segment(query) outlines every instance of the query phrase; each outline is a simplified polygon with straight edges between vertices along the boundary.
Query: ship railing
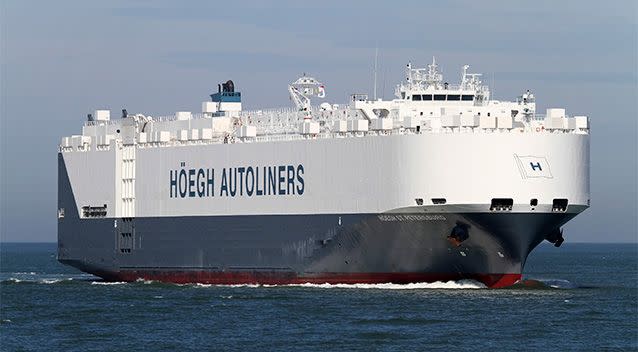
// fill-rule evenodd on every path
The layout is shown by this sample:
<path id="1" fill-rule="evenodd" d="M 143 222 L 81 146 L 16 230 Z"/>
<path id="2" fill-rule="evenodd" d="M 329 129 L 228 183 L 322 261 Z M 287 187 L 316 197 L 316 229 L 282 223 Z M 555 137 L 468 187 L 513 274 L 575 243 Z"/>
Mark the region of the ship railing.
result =
<path id="1" fill-rule="evenodd" d="M 101 120 L 95 120 L 91 121 L 86 121 L 84 122 L 84 126 L 100 126 L 115 125 L 120 123 L 120 121 L 118 120 L 105 120 L 107 121 Z"/>
<path id="2" fill-rule="evenodd" d="M 155 117 L 151 116 L 146 116 L 149 118 L 153 121 L 155 122 L 159 122 L 176 121 L 178 116 L 174 115 L 162 115 L 164 116 L 159 116 Z M 206 115 L 203 113 L 192 113 L 190 118 L 194 120 L 197 119 L 210 118 L 210 116 Z"/>

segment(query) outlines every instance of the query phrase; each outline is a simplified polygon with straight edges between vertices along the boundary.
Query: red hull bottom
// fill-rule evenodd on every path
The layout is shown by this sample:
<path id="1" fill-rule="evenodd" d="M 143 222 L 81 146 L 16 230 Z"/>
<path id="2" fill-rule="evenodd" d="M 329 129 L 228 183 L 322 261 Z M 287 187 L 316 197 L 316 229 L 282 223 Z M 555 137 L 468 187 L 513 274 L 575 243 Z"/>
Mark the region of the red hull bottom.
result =
<path id="1" fill-rule="evenodd" d="M 98 275 L 107 280 L 114 281 L 133 281 L 141 279 L 182 284 L 191 283 L 214 284 L 224 285 L 249 284 L 281 285 L 310 283 L 315 284 L 355 284 L 359 283 L 370 284 L 388 283 L 403 284 L 423 282 L 443 282 L 470 279 L 480 282 L 491 288 L 501 288 L 510 286 L 521 280 L 521 274 L 510 273 L 500 274 L 457 274 L 447 273 L 443 274 L 433 273 L 329 273 L 307 274 L 301 276 L 288 272 L 225 272 L 203 271 L 169 271 L 150 270 L 146 271 L 125 271 Z"/>

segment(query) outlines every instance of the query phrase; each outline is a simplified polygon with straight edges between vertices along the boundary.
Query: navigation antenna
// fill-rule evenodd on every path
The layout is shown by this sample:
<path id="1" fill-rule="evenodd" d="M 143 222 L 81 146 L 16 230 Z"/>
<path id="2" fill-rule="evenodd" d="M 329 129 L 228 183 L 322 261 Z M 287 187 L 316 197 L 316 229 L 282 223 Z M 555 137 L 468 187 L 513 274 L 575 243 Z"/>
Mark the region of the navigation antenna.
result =
<path id="1" fill-rule="evenodd" d="M 377 99 L 377 78 L 378 58 L 378 45 L 375 50 L 374 70 L 374 88 L 373 93 L 374 101 L 378 100 Z"/>
<path id="2" fill-rule="evenodd" d="M 432 86 L 436 89 L 440 89 L 441 83 L 443 80 L 442 74 L 439 72 L 435 57 L 433 55 L 432 59 L 432 63 L 428 65 L 428 70 L 425 76 L 425 81 L 428 86 Z"/>
<path id="3" fill-rule="evenodd" d="M 312 77 L 308 76 L 304 73 L 302 77 L 299 78 L 288 86 L 290 97 L 293 102 L 299 111 L 311 111 L 311 97 L 325 98 L 325 89 L 324 85 Z"/>

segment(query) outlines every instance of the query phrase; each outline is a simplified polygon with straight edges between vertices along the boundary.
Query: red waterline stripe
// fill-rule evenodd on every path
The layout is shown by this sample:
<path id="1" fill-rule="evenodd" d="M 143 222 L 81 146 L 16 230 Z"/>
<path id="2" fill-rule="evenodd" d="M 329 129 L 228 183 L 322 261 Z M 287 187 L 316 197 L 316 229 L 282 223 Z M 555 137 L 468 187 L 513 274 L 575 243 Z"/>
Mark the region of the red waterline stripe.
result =
<path id="1" fill-rule="evenodd" d="M 205 271 L 128 270 L 119 272 L 98 274 L 105 279 L 112 281 L 133 281 L 140 279 L 181 284 L 192 283 L 230 285 L 239 284 L 255 284 L 278 285 L 311 283 L 316 284 L 354 284 L 358 283 L 371 284 L 387 283 L 404 284 L 421 282 L 454 281 L 465 279 L 471 279 L 482 283 L 491 288 L 500 288 L 512 285 L 521 280 L 521 274 L 510 273 L 494 274 L 486 274 L 470 273 L 466 274 L 444 273 L 308 273 L 300 276 L 293 272 L 251 272 Z"/>

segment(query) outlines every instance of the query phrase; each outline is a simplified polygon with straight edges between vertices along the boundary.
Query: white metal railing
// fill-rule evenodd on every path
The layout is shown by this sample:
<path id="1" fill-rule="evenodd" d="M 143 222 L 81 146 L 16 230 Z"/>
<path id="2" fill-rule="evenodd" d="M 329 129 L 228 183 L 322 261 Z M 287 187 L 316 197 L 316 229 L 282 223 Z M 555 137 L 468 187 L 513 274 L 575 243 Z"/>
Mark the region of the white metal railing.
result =
<path id="1" fill-rule="evenodd" d="M 98 126 L 111 125 L 115 125 L 120 123 L 120 120 L 105 120 L 107 121 L 101 120 L 95 120 L 91 121 L 86 121 L 84 122 L 84 126 Z"/>
<path id="2" fill-rule="evenodd" d="M 212 139 L 183 141 L 173 138 L 169 141 L 163 142 L 154 141 L 145 143 L 138 144 L 140 148 L 148 148 L 178 146 L 209 144 L 226 144 L 260 142 L 276 142 L 319 139 L 340 138 L 354 138 L 366 136 L 379 136 L 426 134 L 479 134 L 502 133 L 513 133 L 518 135 L 524 133 L 583 134 L 588 134 L 588 129 L 540 129 L 533 125 L 528 125 L 524 128 L 504 129 L 487 129 L 476 127 L 449 127 L 433 128 L 423 126 L 418 132 L 414 129 L 396 128 L 385 131 L 378 131 L 372 130 L 364 132 L 351 132 L 353 131 L 339 133 L 327 131 L 312 135 L 303 135 L 295 132 L 291 132 L 280 134 L 264 134 L 253 137 L 240 138 L 236 137 L 228 139 L 216 137 Z M 69 146 L 67 147 L 59 146 L 59 152 L 85 151 L 89 151 L 92 149 L 76 146 Z M 96 150 L 109 150 L 110 146 L 98 146 Z"/>

